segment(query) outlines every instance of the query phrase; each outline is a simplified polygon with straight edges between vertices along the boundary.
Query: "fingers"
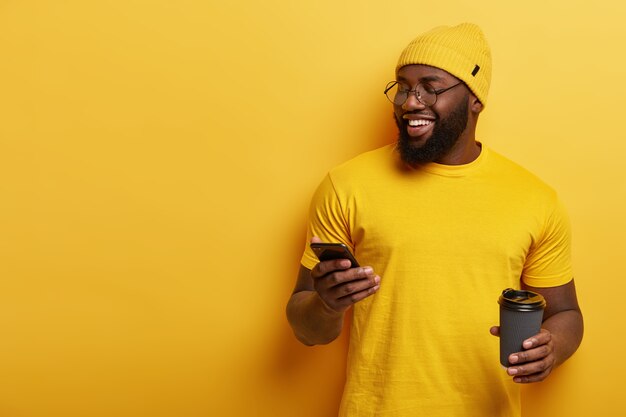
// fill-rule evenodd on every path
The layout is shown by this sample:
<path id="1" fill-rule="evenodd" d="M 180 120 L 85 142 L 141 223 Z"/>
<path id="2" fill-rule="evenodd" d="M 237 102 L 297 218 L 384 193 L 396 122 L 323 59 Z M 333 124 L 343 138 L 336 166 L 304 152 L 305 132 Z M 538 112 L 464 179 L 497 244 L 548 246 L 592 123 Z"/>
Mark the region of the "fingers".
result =
<path id="1" fill-rule="evenodd" d="M 327 305 L 334 310 L 341 312 L 346 310 L 352 305 L 377 292 L 380 287 L 380 277 L 376 276 L 371 279 L 365 279 L 355 280 L 329 288 L 321 288 L 317 289 L 318 294 Z"/>
<path id="2" fill-rule="evenodd" d="M 342 306 L 349 306 L 375 293 L 379 289 L 380 277 L 376 276 L 374 279 L 373 283 L 368 279 L 353 281 L 352 283 L 344 285 L 339 293 L 343 292 L 347 294 L 337 299 L 337 303 Z"/>
<path id="3" fill-rule="evenodd" d="M 544 380 L 550 373 L 554 365 L 554 357 L 551 355 L 540 360 L 528 363 L 520 366 L 510 367 L 507 369 L 507 373 L 512 376 L 514 376 L 513 381 L 519 383 L 525 383 L 538 382 Z"/>
<path id="4" fill-rule="evenodd" d="M 551 341 L 551 333 L 544 329 L 542 329 L 538 334 L 524 341 L 523 344 L 524 351 L 515 353 L 509 356 L 509 362 L 514 364 L 530 362 L 539 360 L 552 354 L 553 347 Z"/>
<path id="5" fill-rule="evenodd" d="M 349 268 L 350 261 L 341 260 L 340 263 L 345 266 L 344 262 L 348 264 L 348 269 L 341 271 L 334 271 L 316 279 L 315 280 L 318 286 L 327 289 L 331 289 L 338 293 L 339 298 L 365 289 L 364 286 L 374 286 L 379 283 L 380 278 L 374 274 L 373 268 L 368 267 Z M 330 264 L 335 261 L 329 261 Z M 320 270 L 325 269 L 322 266 Z"/>
<path id="6" fill-rule="evenodd" d="M 345 310 L 353 304 L 375 293 L 380 287 L 380 277 L 376 275 L 371 267 L 366 267 L 350 268 L 350 261 L 346 260 L 334 260 L 319 263 L 312 272 L 312 276 L 314 279 L 314 287 L 323 301 L 327 305 L 332 309 L 340 312 Z"/>
<path id="7" fill-rule="evenodd" d="M 311 274 L 314 279 L 318 279 L 336 271 L 348 270 L 351 266 L 350 260 L 344 259 L 333 260 L 320 262 L 315 266 L 311 272 Z"/>
<path id="8" fill-rule="evenodd" d="M 490 333 L 494 336 L 500 337 L 500 327 L 498 326 L 492 326 L 490 329 Z"/>
<path id="9" fill-rule="evenodd" d="M 373 268 L 369 267 L 362 267 L 352 268 L 352 262 L 346 258 L 319 262 L 311 271 L 311 276 L 314 282 L 314 287 L 324 304 L 334 310 L 340 312 L 344 311 L 353 304 L 377 292 L 380 286 L 380 277 L 374 274 Z M 320 243 L 323 241 L 314 235 L 311 239 L 311 243 Z"/>
<path id="10" fill-rule="evenodd" d="M 543 329 L 540 333 L 524 341 L 523 346 L 526 350 L 509 355 L 509 362 L 515 365 L 507 368 L 507 373 L 514 377 L 514 382 L 523 383 L 539 382 L 546 378 L 550 373 L 555 364 L 554 349 L 550 332 Z"/>
<path id="11" fill-rule="evenodd" d="M 529 383 L 540 382 L 546 379 L 549 374 L 551 373 L 552 367 L 548 367 L 540 372 L 529 375 L 525 375 L 515 376 L 513 379 L 514 382 L 519 383 Z"/>
<path id="12" fill-rule="evenodd" d="M 551 340 L 551 333 L 545 329 L 541 329 L 541 331 L 536 335 L 528 339 L 523 342 L 523 349 L 529 349 L 533 347 L 543 345 L 549 343 Z"/>

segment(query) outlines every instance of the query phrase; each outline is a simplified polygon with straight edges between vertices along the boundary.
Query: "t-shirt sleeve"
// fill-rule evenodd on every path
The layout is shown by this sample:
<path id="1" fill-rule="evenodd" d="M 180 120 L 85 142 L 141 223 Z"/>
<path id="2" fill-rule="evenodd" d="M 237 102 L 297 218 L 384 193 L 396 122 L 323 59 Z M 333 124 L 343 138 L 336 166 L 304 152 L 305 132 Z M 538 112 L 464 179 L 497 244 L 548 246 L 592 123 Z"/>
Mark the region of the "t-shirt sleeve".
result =
<path id="1" fill-rule="evenodd" d="M 571 256 L 571 229 L 568 216 L 564 207 L 560 200 L 556 199 L 553 210 L 547 218 L 543 232 L 532 245 L 526 259 L 522 275 L 523 282 L 530 286 L 537 287 L 550 287 L 564 285 L 573 279 Z"/>
<path id="2" fill-rule="evenodd" d="M 309 213 L 309 222 L 307 232 L 307 239 L 305 249 L 301 260 L 301 264 L 308 269 L 312 269 L 319 261 L 309 245 L 312 236 L 317 236 L 324 242 L 332 243 L 336 242 L 346 244 L 354 253 L 354 246 L 351 239 L 348 221 L 347 222 L 342 204 L 337 194 L 335 187 L 329 174 L 323 180 L 314 194 L 311 203 Z"/>

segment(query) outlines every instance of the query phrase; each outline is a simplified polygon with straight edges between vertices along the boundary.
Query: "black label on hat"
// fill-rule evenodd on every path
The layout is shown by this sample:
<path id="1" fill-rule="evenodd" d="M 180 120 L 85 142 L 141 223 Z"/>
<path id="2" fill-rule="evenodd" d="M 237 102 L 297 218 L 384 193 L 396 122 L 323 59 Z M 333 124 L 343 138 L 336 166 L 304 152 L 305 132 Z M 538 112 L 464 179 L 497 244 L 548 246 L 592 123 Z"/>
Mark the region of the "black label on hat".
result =
<path id="1" fill-rule="evenodd" d="M 480 68 L 479 65 L 475 65 L 475 67 L 472 72 L 472 76 L 475 76 L 478 72 Z"/>

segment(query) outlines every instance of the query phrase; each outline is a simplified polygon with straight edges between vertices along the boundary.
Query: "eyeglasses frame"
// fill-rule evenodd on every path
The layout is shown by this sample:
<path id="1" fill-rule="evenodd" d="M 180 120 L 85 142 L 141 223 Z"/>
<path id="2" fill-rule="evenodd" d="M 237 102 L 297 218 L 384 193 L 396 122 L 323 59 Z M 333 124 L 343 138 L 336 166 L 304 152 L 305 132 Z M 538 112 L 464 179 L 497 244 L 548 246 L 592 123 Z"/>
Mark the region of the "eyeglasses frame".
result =
<path id="1" fill-rule="evenodd" d="M 388 83 L 384 91 L 385 96 L 395 105 L 402 106 L 408 99 L 411 94 L 414 94 L 417 100 L 422 104 L 428 107 L 430 107 L 436 104 L 439 95 L 463 83 L 463 81 L 460 81 L 452 86 L 437 90 L 433 90 L 433 94 L 435 95 L 435 99 L 432 104 L 428 104 L 423 102 L 417 90 L 420 85 L 423 85 L 423 83 L 418 83 L 415 88 L 406 92 L 406 99 L 402 103 L 398 104 L 387 96 L 387 92 L 398 84 L 402 84 L 399 81 L 395 80 Z"/>

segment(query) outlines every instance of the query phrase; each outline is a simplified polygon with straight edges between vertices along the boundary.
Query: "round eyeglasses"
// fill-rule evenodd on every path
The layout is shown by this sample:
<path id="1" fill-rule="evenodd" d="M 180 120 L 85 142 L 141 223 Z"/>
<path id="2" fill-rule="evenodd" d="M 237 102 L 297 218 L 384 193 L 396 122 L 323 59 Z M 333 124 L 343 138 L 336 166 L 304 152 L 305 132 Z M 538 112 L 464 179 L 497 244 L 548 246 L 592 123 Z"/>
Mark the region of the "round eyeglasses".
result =
<path id="1" fill-rule="evenodd" d="M 435 104 L 439 95 L 463 83 L 462 81 L 447 88 L 436 90 L 428 84 L 417 84 L 414 90 L 411 90 L 409 85 L 396 81 L 391 81 L 386 85 L 384 92 L 389 101 L 396 105 L 400 106 L 404 104 L 408 98 L 410 94 L 414 94 L 419 102 L 426 106 L 431 106 Z"/>

